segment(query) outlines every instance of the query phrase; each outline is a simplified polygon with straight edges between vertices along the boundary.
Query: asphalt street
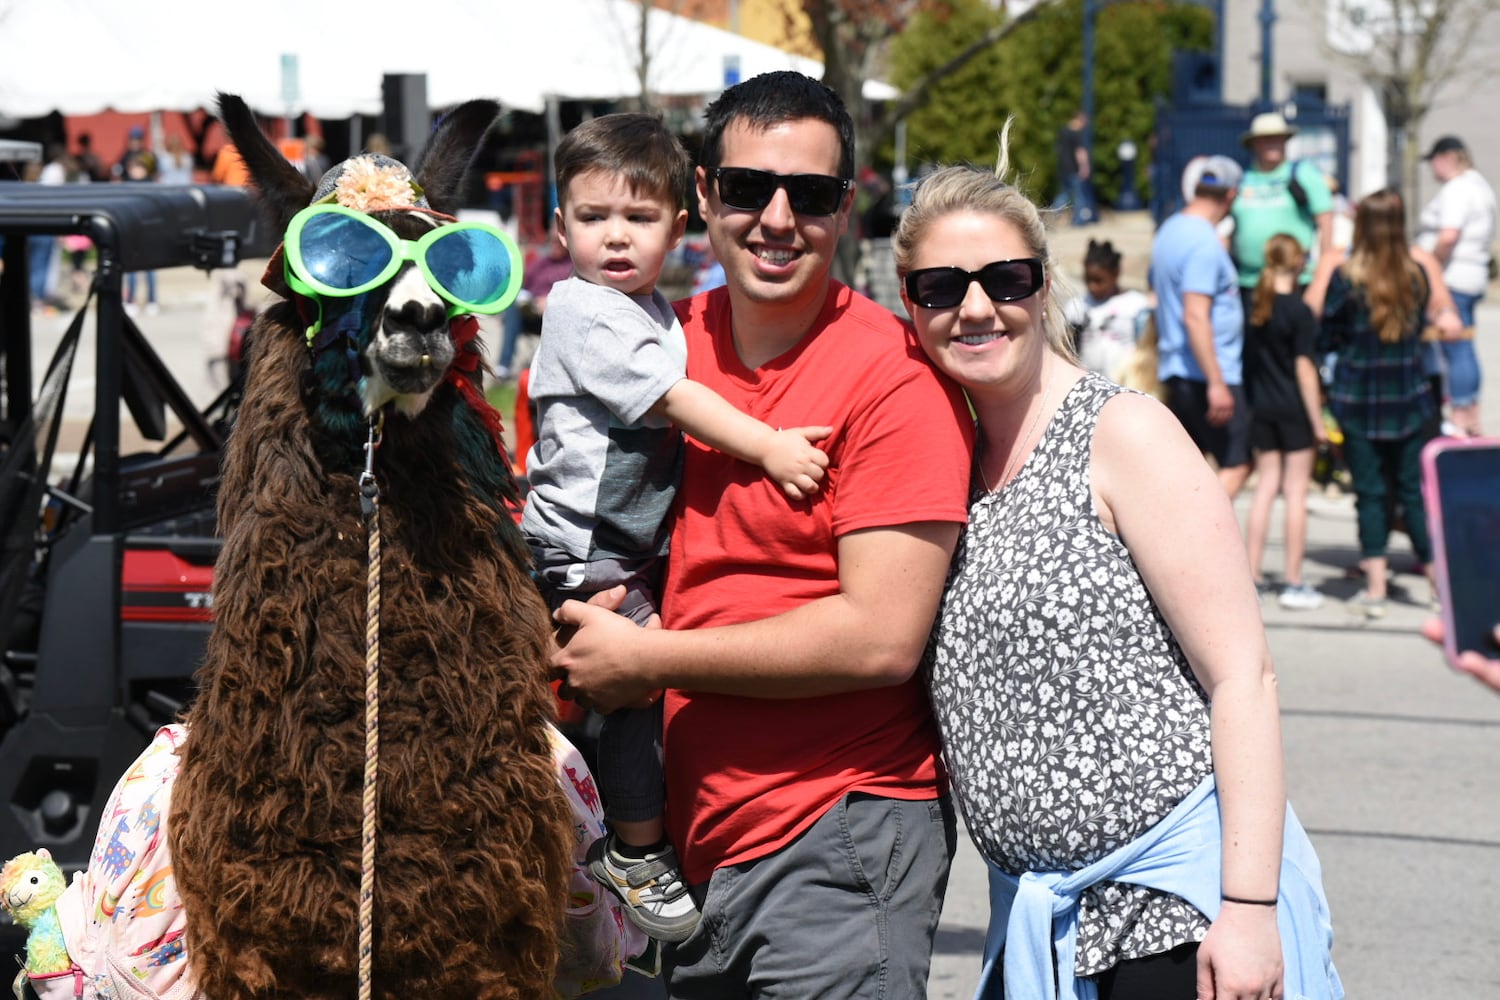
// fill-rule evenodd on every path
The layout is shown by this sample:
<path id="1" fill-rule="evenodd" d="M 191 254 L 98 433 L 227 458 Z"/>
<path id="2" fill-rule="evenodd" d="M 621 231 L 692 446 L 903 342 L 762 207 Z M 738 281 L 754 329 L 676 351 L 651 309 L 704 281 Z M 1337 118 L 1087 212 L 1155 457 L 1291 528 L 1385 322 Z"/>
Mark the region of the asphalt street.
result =
<path id="1" fill-rule="evenodd" d="M 1500 875 L 1500 696 L 1446 667 L 1438 650 L 1420 637 L 1416 629 L 1429 615 L 1427 582 L 1410 572 L 1411 559 L 1403 537 L 1393 540 L 1394 599 L 1385 618 L 1374 622 L 1352 616 L 1342 604 L 1359 586 L 1346 572 L 1358 562 L 1352 498 L 1335 494 L 1312 498 L 1306 576 L 1327 598 L 1315 611 L 1288 611 L 1266 597 L 1261 610 L 1279 675 L 1289 796 L 1320 855 L 1335 927 L 1335 960 L 1351 998 L 1500 997 L 1500 959 L 1494 946 Z M 160 312 L 136 320 L 196 401 L 207 402 L 220 386 L 228 316 L 210 307 L 212 285 L 204 273 L 181 269 L 161 272 Z M 987 916 L 984 867 L 962 836 L 935 953 L 929 996 L 935 1000 L 972 997 Z M 1149 217 L 1107 216 L 1100 226 L 1054 233 L 1054 255 L 1076 276 L 1088 238 L 1111 238 L 1125 254 L 1126 285 L 1141 288 L 1151 229 Z M 1500 379 L 1500 293 L 1481 306 L 1479 347 L 1484 369 Z M 88 412 L 78 397 L 92 389 L 91 331 L 78 365 L 70 406 Z M 1485 426 L 1500 434 L 1500 394 L 1492 391 L 1485 401 Z M 1279 505 L 1266 558 L 1267 571 L 1280 570 Z M 58 336 L 68 317 L 38 316 L 38 330 Z M 609 995 L 645 997 L 660 994 L 640 983 Z M 239 268 L 254 290 L 263 261 Z M 485 339 L 493 347 L 498 329 L 491 323 Z M 1243 520 L 1248 490 L 1238 503 Z"/>

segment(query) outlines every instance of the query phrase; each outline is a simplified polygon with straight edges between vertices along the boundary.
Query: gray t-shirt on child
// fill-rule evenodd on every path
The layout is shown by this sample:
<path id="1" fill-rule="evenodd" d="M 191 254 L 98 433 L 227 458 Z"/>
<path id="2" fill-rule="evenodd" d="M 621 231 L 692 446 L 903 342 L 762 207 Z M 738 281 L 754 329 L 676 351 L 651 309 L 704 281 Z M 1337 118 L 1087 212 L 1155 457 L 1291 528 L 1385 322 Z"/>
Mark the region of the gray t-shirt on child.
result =
<path id="1" fill-rule="evenodd" d="M 520 526 L 529 540 L 565 550 L 583 562 L 604 558 L 638 558 L 665 554 L 669 532 L 664 524 L 675 494 L 683 453 L 681 433 L 665 419 L 648 416 L 649 409 L 685 375 L 686 345 L 683 331 L 669 302 L 658 292 L 635 297 L 573 277 L 556 283 L 549 294 L 537 356 L 531 370 L 529 392 L 537 407 L 537 439 L 526 460 L 531 490 Z"/>

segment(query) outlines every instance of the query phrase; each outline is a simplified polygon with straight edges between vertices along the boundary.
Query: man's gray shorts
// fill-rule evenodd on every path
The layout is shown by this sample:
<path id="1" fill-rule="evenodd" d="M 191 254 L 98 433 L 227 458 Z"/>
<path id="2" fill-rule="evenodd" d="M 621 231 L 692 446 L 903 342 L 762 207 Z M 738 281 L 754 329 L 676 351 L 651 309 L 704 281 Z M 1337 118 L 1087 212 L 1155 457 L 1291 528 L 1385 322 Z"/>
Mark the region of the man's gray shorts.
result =
<path id="1" fill-rule="evenodd" d="M 675 1000 L 840 1000 L 844 998 L 912 1000 L 926 996 L 932 947 L 956 842 L 956 824 L 950 799 L 906 801 L 855 793 L 845 797 L 787 847 L 762 859 L 717 869 L 707 885 L 694 888 L 704 917 L 691 939 L 666 949 L 668 993 Z"/>

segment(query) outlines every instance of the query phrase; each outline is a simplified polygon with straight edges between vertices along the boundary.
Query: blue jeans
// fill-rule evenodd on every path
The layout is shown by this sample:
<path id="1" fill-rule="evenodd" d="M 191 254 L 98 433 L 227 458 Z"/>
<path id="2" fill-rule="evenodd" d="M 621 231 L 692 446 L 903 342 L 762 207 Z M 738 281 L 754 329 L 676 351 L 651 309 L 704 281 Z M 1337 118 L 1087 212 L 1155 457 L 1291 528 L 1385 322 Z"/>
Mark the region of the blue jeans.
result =
<path id="1" fill-rule="evenodd" d="M 1091 224 L 1097 221 L 1097 217 L 1091 183 L 1076 174 L 1062 178 L 1063 188 L 1051 207 L 1055 211 L 1060 211 L 1064 208 L 1071 206 L 1072 211 L 1071 220 L 1073 225 L 1078 226 Z"/>
<path id="2" fill-rule="evenodd" d="M 511 369 L 517 342 L 522 331 L 523 316 L 521 306 L 513 304 L 501 314 L 502 333 L 497 360 L 497 368 L 507 375 L 514 375 Z"/>
<path id="3" fill-rule="evenodd" d="M 1447 379 L 1447 393 L 1450 405 L 1460 407 L 1471 406 L 1479 402 L 1481 374 L 1473 337 L 1463 340 L 1439 342 L 1445 366 Z M 1461 321 L 1467 330 L 1472 331 L 1475 325 L 1475 308 L 1484 294 L 1469 294 L 1453 291 L 1452 296 Z"/>
<path id="4" fill-rule="evenodd" d="M 27 249 L 30 295 L 34 303 L 43 303 L 49 298 L 47 285 L 56 239 L 52 236 L 29 236 L 27 240 Z"/>
<path id="5" fill-rule="evenodd" d="M 125 279 L 125 302 L 136 303 L 137 272 L 126 272 Z M 154 271 L 145 271 L 145 282 L 148 302 L 154 304 L 157 300 L 157 279 Z"/>

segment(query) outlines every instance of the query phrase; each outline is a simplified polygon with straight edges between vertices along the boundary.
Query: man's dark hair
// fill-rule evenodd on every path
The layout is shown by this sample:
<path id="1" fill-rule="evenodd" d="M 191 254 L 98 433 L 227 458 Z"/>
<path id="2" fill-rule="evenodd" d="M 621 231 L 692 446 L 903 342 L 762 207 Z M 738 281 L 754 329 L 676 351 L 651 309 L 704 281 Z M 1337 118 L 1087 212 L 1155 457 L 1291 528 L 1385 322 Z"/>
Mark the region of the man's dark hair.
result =
<path id="1" fill-rule="evenodd" d="M 741 121 L 754 130 L 764 130 L 786 122 L 811 119 L 828 123 L 838 132 L 841 150 L 838 177 L 852 180 L 854 167 L 854 124 L 846 107 L 835 91 L 818 81 L 796 71 L 776 71 L 758 75 L 728 89 L 705 109 L 705 128 L 699 166 L 710 168 L 721 165 L 724 133 L 731 122 Z"/>
<path id="2" fill-rule="evenodd" d="M 693 171 L 690 155 L 657 115 L 638 112 L 623 112 L 594 118 L 572 129 L 560 142 L 554 155 L 559 201 L 566 203 L 570 181 L 581 174 L 598 171 L 623 178 L 633 193 L 661 196 L 679 210 L 686 209 Z"/>

